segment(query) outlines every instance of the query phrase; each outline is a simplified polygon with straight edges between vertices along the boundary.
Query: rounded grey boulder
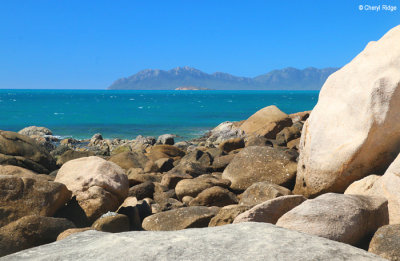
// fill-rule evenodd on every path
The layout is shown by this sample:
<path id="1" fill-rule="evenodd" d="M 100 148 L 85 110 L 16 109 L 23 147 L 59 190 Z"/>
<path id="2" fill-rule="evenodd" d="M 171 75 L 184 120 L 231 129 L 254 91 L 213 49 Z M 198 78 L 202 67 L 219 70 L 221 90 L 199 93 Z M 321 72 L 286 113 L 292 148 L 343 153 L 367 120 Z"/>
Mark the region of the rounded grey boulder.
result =
<path id="1" fill-rule="evenodd" d="M 5 257 L 4 260 L 78 260 L 159 260 L 227 260 L 231 261 L 240 260 L 267 260 L 271 261 L 278 260 L 294 260 L 298 261 L 321 260 L 345 261 L 349 260 L 354 261 L 385 260 L 377 256 L 360 249 L 341 243 L 322 238 L 284 229 L 270 224 L 249 222 L 245 223 L 207 228 L 188 229 L 179 231 L 167 231 L 125 232 L 116 234 L 94 231 L 89 231 L 73 234 L 62 240 L 54 243 L 30 249 Z"/>

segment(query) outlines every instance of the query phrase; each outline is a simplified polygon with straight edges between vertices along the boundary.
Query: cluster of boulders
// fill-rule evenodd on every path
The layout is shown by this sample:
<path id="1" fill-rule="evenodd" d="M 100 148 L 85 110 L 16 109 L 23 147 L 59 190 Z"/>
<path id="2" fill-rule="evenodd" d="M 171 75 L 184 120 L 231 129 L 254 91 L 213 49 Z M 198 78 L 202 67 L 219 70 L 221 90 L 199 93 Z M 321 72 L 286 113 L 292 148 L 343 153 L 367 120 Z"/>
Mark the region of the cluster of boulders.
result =
<path id="1" fill-rule="evenodd" d="M 175 135 L 163 135 L 157 138 L 140 136 L 133 140 L 113 140 L 103 139 L 101 134 L 96 134 L 89 140 L 62 139 L 57 141 L 50 130 L 42 127 L 28 127 L 17 133 L 5 131 L 0 132 L 0 149 L 7 161 L 2 161 L 0 167 L 0 191 L 2 195 L 0 209 L 2 215 L 0 221 L 0 251 L 1 255 L 64 238 L 71 234 L 91 229 L 109 232 L 118 232 L 134 230 L 175 230 L 197 227 L 218 226 L 232 223 L 237 216 L 257 205 L 271 199 L 291 195 L 296 175 L 299 139 L 302 127 L 310 112 L 287 115 L 274 106 L 269 106 L 242 122 L 224 122 L 200 139 L 175 143 Z M 18 239 L 27 229 L 30 235 L 23 240 Z M 259 134 L 262 124 L 270 130 Z M 290 142 L 297 144 L 288 148 Z M 243 125 L 247 126 L 245 131 L 241 129 Z"/>
<path id="2" fill-rule="evenodd" d="M 175 143 L 174 135 L 163 135 L 158 138 L 138 136 L 135 140 L 105 139 L 98 133 L 89 140 L 64 139 L 54 145 L 54 138 L 49 129 L 32 127 L 17 133 L 0 131 L 0 256 L 57 240 L 63 251 L 72 256 L 81 250 L 90 257 L 92 249 L 114 252 L 108 243 L 101 241 L 101 237 L 119 242 L 135 242 L 135 257 L 150 257 L 147 248 L 153 249 L 157 255 L 166 250 L 165 257 L 191 259 L 203 251 L 226 257 L 244 258 L 243 252 L 261 261 L 260 252 L 267 248 L 265 256 L 285 258 L 302 255 L 298 260 L 315 260 L 328 259 L 352 260 L 381 259 L 377 256 L 349 246 L 358 247 L 392 260 L 400 260 L 400 136 L 398 115 L 400 111 L 400 26 L 392 30 L 378 42 L 372 43 L 350 63 L 328 78 L 321 91 L 318 103 L 312 112 L 304 112 L 288 115 L 274 106 L 263 108 L 244 121 L 222 123 L 202 138 Z M 120 237 L 105 236 L 92 231 L 119 232 L 139 230 L 154 231 L 184 230 L 189 232 L 177 232 L 177 237 L 167 233 L 146 232 L 132 235 L 133 239 L 124 234 Z M 183 229 L 213 227 L 202 230 Z M 296 238 L 296 242 L 281 241 Z M 269 246 L 262 243 L 265 236 Z M 108 257 L 118 257 L 111 252 Z"/>

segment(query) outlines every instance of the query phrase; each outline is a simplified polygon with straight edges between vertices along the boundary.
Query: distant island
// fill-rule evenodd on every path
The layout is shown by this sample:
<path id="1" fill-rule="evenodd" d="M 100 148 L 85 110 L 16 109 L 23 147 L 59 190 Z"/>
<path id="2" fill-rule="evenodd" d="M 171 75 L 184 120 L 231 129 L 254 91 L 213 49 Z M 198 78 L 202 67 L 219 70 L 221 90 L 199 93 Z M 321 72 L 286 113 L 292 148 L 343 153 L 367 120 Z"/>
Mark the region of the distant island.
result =
<path id="1" fill-rule="evenodd" d="M 212 89 L 199 87 L 193 86 L 185 86 L 181 87 L 175 88 L 175 90 L 214 90 Z"/>
<path id="2" fill-rule="evenodd" d="M 208 74 L 194 68 L 186 66 L 184 67 L 177 67 L 168 71 L 156 69 L 147 69 L 139 72 L 127 78 L 122 78 L 115 81 L 108 89 L 113 90 L 176 90 L 180 88 L 186 88 L 186 86 L 201 86 L 201 89 L 226 90 L 319 90 L 328 77 L 340 68 L 327 68 L 319 69 L 311 67 L 302 70 L 291 67 L 279 70 L 274 70 L 268 73 L 253 78 L 247 77 L 239 77 L 227 73 L 217 72 L 212 74 Z"/>

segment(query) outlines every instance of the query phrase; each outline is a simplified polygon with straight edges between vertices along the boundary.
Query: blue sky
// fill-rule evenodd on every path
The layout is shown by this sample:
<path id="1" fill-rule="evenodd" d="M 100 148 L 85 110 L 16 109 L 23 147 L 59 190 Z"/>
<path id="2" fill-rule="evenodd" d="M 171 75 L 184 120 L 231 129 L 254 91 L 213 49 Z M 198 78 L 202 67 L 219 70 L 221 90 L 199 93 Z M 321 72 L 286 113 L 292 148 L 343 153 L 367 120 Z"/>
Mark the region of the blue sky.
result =
<path id="1" fill-rule="evenodd" d="M 362 4 L 390 4 L 400 6 L 400 0 L 266 0 L 262 1 L 186 0 L 151 1 L 147 0 L 114 1 L 0 0 L 0 88 L 13 89 L 41 88 L 62 89 L 105 89 L 117 78 L 129 76 L 145 68 L 170 69 L 174 67 L 188 65 L 209 73 L 220 71 L 240 76 L 256 76 L 272 70 L 290 66 L 299 68 L 314 67 L 336 67 L 343 66 L 362 50 L 369 41 L 378 39 L 391 28 L 400 24 L 400 12 L 373 12 L 359 11 L 358 6 Z"/>

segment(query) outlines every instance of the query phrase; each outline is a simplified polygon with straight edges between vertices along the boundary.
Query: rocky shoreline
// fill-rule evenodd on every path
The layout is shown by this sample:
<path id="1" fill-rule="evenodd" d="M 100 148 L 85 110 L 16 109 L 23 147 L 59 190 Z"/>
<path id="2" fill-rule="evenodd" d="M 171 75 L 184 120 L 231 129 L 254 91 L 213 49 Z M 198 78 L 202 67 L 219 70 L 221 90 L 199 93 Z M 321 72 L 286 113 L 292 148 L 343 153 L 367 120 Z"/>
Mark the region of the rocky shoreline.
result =
<path id="1" fill-rule="evenodd" d="M 350 63 L 329 77 L 321 91 L 318 102 L 312 112 L 304 112 L 288 115 L 274 106 L 265 107 L 242 122 L 223 122 L 202 138 L 175 143 L 174 136 L 169 134 L 157 138 L 138 136 L 135 140 L 105 139 L 97 133 L 90 140 L 56 139 L 50 130 L 42 127 L 28 127 L 17 133 L 0 130 L 0 256 L 5 260 L 108 260 L 115 258 L 122 260 L 383 260 L 400 260 L 400 134 L 399 130 L 400 94 L 400 26 L 393 29 L 377 42 L 371 43 Z"/>
<path id="2" fill-rule="evenodd" d="M 138 136 L 135 140 L 103 139 L 101 134 L 96 134 L 89 140 L 59 139 L 48 128 L 31 126 L 16 133 L 0 131 L 1 158 L 0 173 L 0 186 L 3 190 L 3 217 L 0 221 L 0 252 L 3 256 L 17 251 L 66 238 L 75 233 L 92 230 L 114 233 L 128 231 L 171 231 L 192 228 L 212 227 L 244 222 L 260 222 L 276 224 L 280 217 L 306 200 L 303 196 L 292 193 L 295 183 L 300 138 L 303 125 L 309 116 L 309 111 L 287 115 L 274 106 L 268 106 L 242 122 L 223 122 L 201 138 L 174 143 L 174 135 L 166 134 L 157 138 Z M 11 190 L 4 191 L 5 185 L 12 186 Z"/>

